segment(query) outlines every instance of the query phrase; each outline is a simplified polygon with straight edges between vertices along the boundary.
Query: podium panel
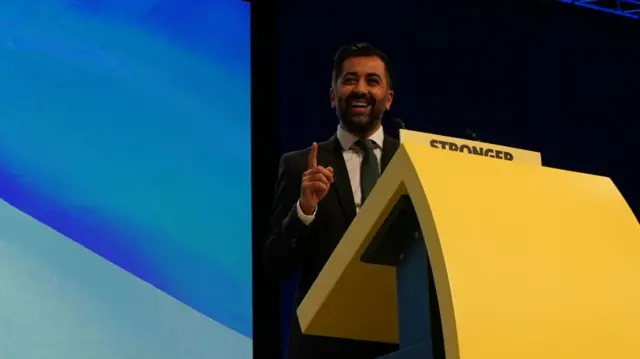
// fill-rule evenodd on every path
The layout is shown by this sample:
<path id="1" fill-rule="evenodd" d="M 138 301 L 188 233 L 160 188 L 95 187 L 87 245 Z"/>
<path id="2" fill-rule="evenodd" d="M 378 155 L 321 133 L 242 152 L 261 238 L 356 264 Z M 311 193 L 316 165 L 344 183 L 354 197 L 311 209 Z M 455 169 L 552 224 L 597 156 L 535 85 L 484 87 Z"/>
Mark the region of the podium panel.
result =
<path id="1" fill-rule="evenodd" d="M 469 156 L 459 152 L 435 150 L 417 142 L 405 141 L 400 148 L 297 311 L 303 333 L 384 342 L 398 342 L 398 322 L 395 268 L 390 266 L 362 263 L 360 257 L 400 196 L 410 196 L 424 236 L 437 292 L 447 359 L 629 358 L 640 358 L 637 332 L 640 327 L 640 225 L 614 184 L 609 178 L 478 156 Z"/>
<path id="2" fill-rule="evenodd" d="M 427 144 L 430 148 L 461 153 L 462 154 L 493 158 L 499 160 L 510 161 L 535 165 L 542 165 L 541 154 L 538 152 L 475 141 L 456 138 L 434 134 L 414 131 L 403 129 L 400 132 L 400 142 L 404 143 L 408 142 L 420 144 Z"/>

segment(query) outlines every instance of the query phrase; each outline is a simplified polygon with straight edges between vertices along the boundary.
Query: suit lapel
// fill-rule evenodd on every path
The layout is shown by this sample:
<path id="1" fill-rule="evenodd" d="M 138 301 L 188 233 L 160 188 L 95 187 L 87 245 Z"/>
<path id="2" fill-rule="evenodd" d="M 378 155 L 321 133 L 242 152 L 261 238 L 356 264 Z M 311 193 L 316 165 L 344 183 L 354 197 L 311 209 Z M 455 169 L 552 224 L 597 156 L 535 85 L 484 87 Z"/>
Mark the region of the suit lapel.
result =
<path id="1" fill-rule="evenodd" d="M 399 146 L 399 141 L 389 136 L 385 136 L 384 139 L 382 154 L 381 159 L 381 172 L 384 172 L 389 162 L 396 152 Z"/>
<path id="2" fill-rule="evenodd" d="M 318 159 L 318 164 L 324 166 L 333 168 L 334 172 L 334 182 L 331 187 L 336 194 L 346 220 L 348 224 L 356 217 L 356 208 L 349 176 L 344 159 L 341 145 L 335 135 L 327 141 L 319 144 Z"/>
<path id="3" fill-rule="evenodd" d="M 351 185 L 349 174 L 347 170 L 343 155 L 343 150 L 335 134 L 327 141 L 319 144 L 318 159 L 318 164 L 327 167 L 332 167 L 334 170 L 334 182 L 331 187 L 336 194 L 347 223 L 351 223 L 356 215 L 356 208 Z M 399 142 L 391 137 L 385 136 L 383 145 L 383 149 L 381 159 L 381 171 L 384 171 L 389 162 L 396 152 L 399 146 Z"/>

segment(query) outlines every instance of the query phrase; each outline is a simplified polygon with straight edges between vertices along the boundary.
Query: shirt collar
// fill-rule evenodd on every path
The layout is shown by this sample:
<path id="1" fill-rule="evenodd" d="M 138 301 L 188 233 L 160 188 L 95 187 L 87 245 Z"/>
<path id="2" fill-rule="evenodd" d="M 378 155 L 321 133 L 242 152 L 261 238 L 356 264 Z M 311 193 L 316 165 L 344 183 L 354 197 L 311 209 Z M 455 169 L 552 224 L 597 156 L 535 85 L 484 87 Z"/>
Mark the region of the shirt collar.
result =
<path id="1" fill-rule="evenodd" d="M 339 124 L 337 131 L 337 137 L 343 149 L 344 150 L 352 149 L 351 148 L 358 139 L 358 137 L 350 133 L 344 129 Z M 375 143 L 378 148 L 382 149 L 384 140 L 384 132 L 382 126 L 368 138 Z"/>

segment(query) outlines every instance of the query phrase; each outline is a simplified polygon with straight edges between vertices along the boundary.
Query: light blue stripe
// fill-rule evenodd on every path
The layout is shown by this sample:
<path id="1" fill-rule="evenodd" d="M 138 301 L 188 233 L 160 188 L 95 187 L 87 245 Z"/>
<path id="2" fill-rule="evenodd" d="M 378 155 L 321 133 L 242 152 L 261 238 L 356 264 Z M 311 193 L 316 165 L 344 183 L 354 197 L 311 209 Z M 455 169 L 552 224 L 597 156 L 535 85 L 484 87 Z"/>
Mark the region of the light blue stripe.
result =
<path id="1" fill-rule="evenodd" d="M 248 359 L 252 357 L 251 340 L 197 312 L 42 224 L 41 224 L 0 200 L 0 358 L 7 359 L 182 359 L 219 358 Z"/>

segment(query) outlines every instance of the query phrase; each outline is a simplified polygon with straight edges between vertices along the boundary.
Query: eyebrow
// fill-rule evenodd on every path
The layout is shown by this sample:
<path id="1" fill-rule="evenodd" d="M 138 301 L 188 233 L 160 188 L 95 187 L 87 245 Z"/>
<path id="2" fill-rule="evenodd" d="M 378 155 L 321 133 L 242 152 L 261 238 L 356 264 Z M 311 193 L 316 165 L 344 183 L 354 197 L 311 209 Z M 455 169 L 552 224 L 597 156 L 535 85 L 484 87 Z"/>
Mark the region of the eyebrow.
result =
<path id="1" fill-rule="evenodd" d="M 373 72 L 369 73 L 367 73 L 366 76 L 368 78 L 373 78 L 382 79 L 382 76 L 377 73 Z M 345 77 L 351 76 L 355 76 L 359 75 L 355 72 L 348 72 L 343 75 L 343 79 Z"/>

